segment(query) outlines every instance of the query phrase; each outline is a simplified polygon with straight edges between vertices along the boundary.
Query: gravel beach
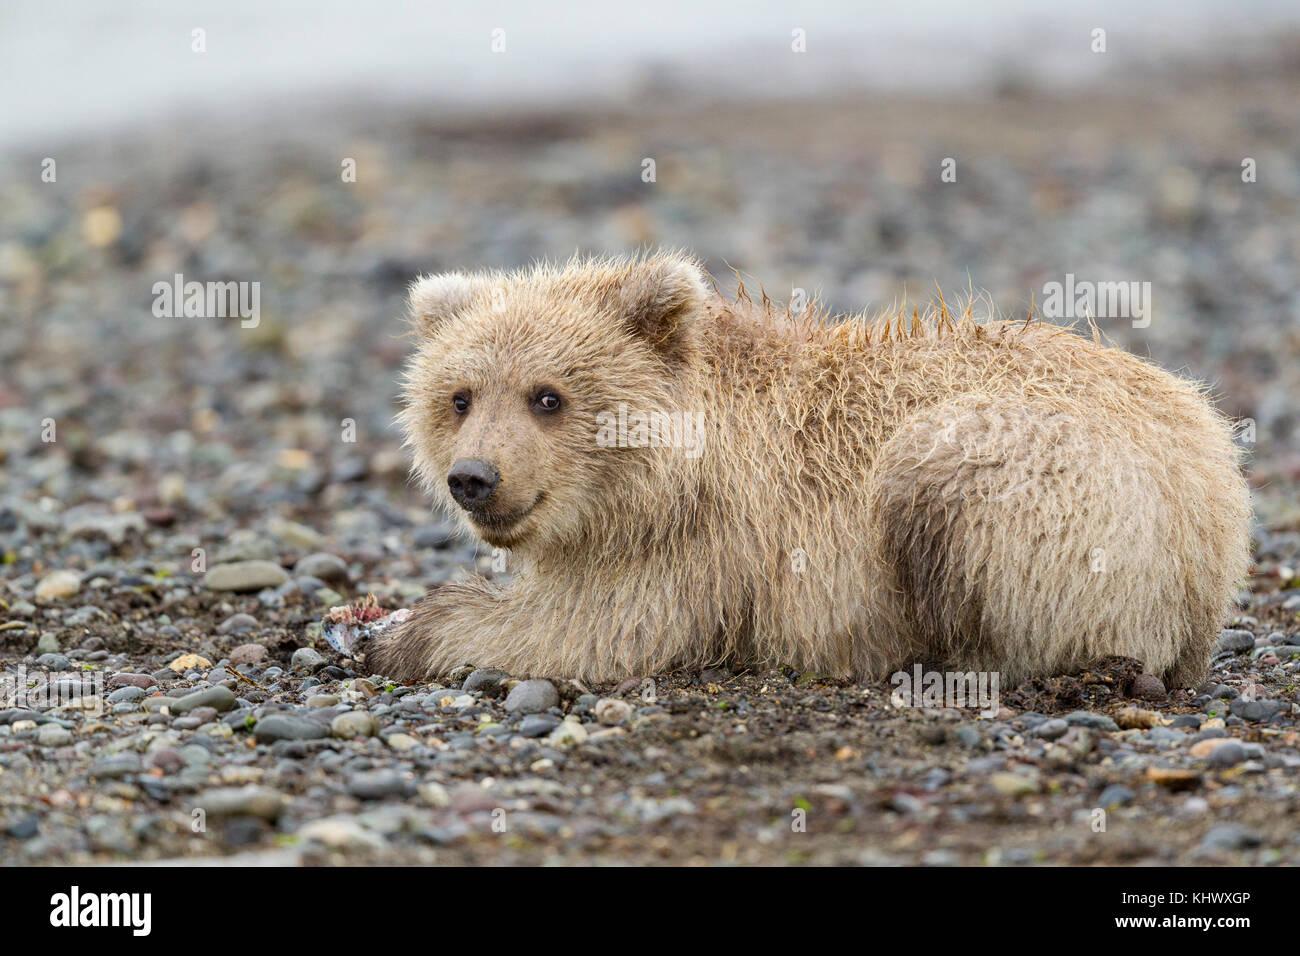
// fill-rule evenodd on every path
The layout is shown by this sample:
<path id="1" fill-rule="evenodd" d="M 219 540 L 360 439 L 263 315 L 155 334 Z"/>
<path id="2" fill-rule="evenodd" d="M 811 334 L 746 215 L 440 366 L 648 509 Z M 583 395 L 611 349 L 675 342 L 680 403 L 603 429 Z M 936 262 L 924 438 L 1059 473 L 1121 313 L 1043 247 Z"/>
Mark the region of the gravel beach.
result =
<path id="1" fill-rule="evenodd" d="M 650 86 L 629 110 L 439 117 L 391 106 L 229 122 L 182 139 L 145 127 L 0 158 L 0 860 L 29 865 L 117 862 L 605 864 L 1300 864 L 1300 443 L 1294 430 L 1300 377 L 1300 176 L 1297 45 L 1281 41 L 1249 65 L 1154 70 L 1082 92 L 1044 96 L 1009 83 L 995 95 L 957 100 L 874 95 L 843 101 L 677 105 Z M 996 713 L 898 706 L 888 682 L 860 686 L 784 669 L 639 675 L 614 687 L 527 680 L 471 667 L 438 684 L 398 685 L 334 648 L 321 631 L 330 609 L 373 595 L 385 612 L 407 607 L 430 587 L 475 569 L 493 575 L 490 549 L 460 538 L 412 484 L 392 416 L 406 352 L 401 295 L 416 273 L 654 245 L 692 248 L 728 290 L 733 267 L 781 301 L 802 289 L 845 311 L 974 286 L 1007 314 L 1022 314 L 1065 274 L 1152 282 L 1151 324 L 1102 323 L 1107 336 L 1166 367 L 1210 381 L 1225 413 L 1249 421 L 1243 441 L 1257 507 L 1256 562 L 1204 686 L 1166 689 L 1127 659 L 1002 690 Z M 187 280 L 261 283 L 258 320 L 159 316 L 154 288 L 180 274 Z M 41 181 L 45 157 L 57 159 L 57 180 Z M 946 158 L 956 159 L 956 182 L 939 178 Z"/>

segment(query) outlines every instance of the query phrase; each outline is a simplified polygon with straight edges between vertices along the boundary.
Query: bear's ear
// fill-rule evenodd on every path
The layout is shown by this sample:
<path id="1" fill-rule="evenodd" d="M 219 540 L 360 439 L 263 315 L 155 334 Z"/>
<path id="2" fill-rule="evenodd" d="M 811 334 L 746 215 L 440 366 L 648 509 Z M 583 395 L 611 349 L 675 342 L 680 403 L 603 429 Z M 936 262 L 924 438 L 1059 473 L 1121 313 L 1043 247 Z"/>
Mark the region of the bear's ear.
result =
<path id="1" fill-rule="evenodd" d="M 622 282 L 618 298 L 623 318 L 630 330 L 645 341 L 669 364 L 681 364 L 689 354 L 692 324 L 695 315 L 707 298 L 707 279 L 698 264 L 686 258 L 660 258 L 637 264 L 629 272 Z"/>
<path id="2" fill-rule="evenodd" d="M 478 291 L 479 284 L 476 279 L 460 271 L 420 277 L 411 285 L 408 298 L 411 319 L 420 335 L 432 335 L 445 323 L 464 313 L 473 301 Z"/>

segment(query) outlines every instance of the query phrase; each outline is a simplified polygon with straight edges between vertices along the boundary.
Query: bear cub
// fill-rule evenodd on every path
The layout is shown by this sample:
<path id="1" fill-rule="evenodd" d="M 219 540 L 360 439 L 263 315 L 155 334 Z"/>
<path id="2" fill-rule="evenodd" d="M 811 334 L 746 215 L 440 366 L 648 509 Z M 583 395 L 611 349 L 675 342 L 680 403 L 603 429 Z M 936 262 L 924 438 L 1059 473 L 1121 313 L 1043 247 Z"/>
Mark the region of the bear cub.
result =
<path id="1" fill-rule="evenodd" d="M 664 253 L 629 259 L 582 259 L 507 273 L 452 273 L 418 279 L 409 300 L 419 343 L 406 375 L 401 420 L 423 486 L 478 539 L 509 552 L 514 578 L 505 586 L 477 576 L 438 587 L 369 649 L 369 666 L 405 681 L 429 679 L 464 665 L 499 668 L 514 676 L 570 677 L 602 682 L 731 660 L 877 681 L 915 662 L 1000 674 L 1004 683 L 1069 671 L 1107 654 L 1136 657 L 1171 686 L 1189 686 L 1204 678 L 1218 630 L 1248 563 L 1249 498 L 1231 428 L 1200 388 L 1092 336 L 1039 322 L 980 322 L 936 304 L 926 316 L 795 316 L 767 301 L 722 300 L 697 262 L 684 255 Z"/>

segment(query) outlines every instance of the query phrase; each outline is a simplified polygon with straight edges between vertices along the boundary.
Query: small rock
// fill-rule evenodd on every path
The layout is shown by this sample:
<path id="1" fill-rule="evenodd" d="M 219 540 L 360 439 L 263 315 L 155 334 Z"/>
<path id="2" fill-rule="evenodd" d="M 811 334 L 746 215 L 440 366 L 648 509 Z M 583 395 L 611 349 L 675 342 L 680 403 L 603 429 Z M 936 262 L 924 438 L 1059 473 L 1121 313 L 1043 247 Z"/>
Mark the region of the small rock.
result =
<path id="1" fill-rule="evenodd" d="M 1008 796 L 1017 797 L 1032 793 L 1036 793 L 1040 790 L 1037 782 L 1019 774 L 1008 772 L 995 772 L 989 778 L 989 782 L 998 793 Z"/>
<path id="2" fill-rule="evenodd" d="M 1133 697 L 1145 700 L 1161 700 L 1167 698 L 1167 691 L 1162 681 L 1155 674 L 1139 674 L 1133 681 L 1130 692 Z"/>
<path id="3" fill-rule="evenodd" d="M 73 739 L 72 733 L 56 723 L 47 723 L 39 728 L 37 732 L 37 743 L 43 747 L 59 747 L 66 746 L 72 743 Z"/>
<path id="4" fill-rule="evenodd" d="M 331 735 L 336 738 L 345 739 L 374 736 L 377 731 L 377 722 L 367 711 L 350 711 L 338 715 L 332 721 L 330 727 Z"/>
<path id="5" fill-rule="evenodd" d="M 521 721 L 519 731 L 522 736 L 529 738 L 540 737 L 550 733 L 560 722 L 559 718 L 551 714 L 541 713 L 528 715 Z"/>
<path id="6" fill-rule="evenodd" d="M 1200 783 L 1201 777 L 1199 772 L 1192 770 L 1149 766 L 1146 771 L 1147 779 L 1172 791 L 1180 791 L 1196 787 Z"/>
<path id="7" fill-rule="evenodd" d="M 1218 650 L 1222 652 L 1229 651 L 1235 653 L 1254 650 L 1255 645 L 1255 638 L 1252 631 L 1236 629 L 1223 629 L 1220 634 L 1218 642 Z"/>
<path id="8" fill-rule="evenodd" d="M 316 842 L 335 849 L 368 849 L 381 850 L 386 848 L 386 844 L 382 837 L 366 829 L 350 818 L 339 816 L 313 821 L 301 827 L 298 831 L 300 840 Z"/>
<path id="9" fill-rule="evenodd" d="M 141 766 L 139 757 L 133 753 L 121 753 L 100 758 L 92 764 L 89 774 L 92 778 L 109 779 L 116 779 L 140 772 Z"/>
<path id="10" fill-rule="evenodd" d="M 202 809 L 208 816 L 223 817 L 246 815 L 258 817 L 270 821 L 276 820 L 284 809 L 285 797 L 278 792 L 266 787 L 251 784 L 243 787 L 218 788 L 196 794 L 192 803 L 192 809 Z"/>
<path id="11" fill-rule="evenodd" d="M 575 719 L 568 719 L 562 721 L 555 727 L 547 738 L 548 743 L 554 746 L 573 746 L 586 741 L 588 734 L 585 728 Z"/>
<path id="12" fill-rule="evenodd" d="M 203 579 L 207 589 L 240 592 L 250 592 L 279 587 L 289 579 L 288 573 L 276 563 L 265 560 L 248 560 L 216 565 L 209 569 Z"/>
<path id="13" fill-rule="evenodd" d="M 473 672 L 467 677 L 462 686 L 462 690 L 467 693 L 478 691 L 486 698 L 497 698 L 505 691 L 504 683 L 510 676 L 501 670 L 493 668 L 481 668 Z"/>
<path id="14" fill-rule="evenodd" d="M 218 628 L 218 632 L 224 635 L 229 634 L 243 634 L 257 629 L 260 625 L 256 618 L 246 613 L 238 613 L 227 618 Z M 246 647 L 259 645 L 241 645 Z"/>
<path id="15" fill-rule="evenodd" d="M 1135 796 L 1134 790 L 1121 784 L 1112 784 L 1104 789 L 1098 799 L 1098 805 L 1105 809 L 1117 806 L 1123 806 L 1131 803 Z"/>
<path id="16" fill-rule="evenodd" d="M 254 738 L 260 743 L 270 743 L 282 740 L 295 740 L 318 739 L 329 736 L 330 729 L 322 723 L 314 719 L 288 714 L 270 714 L 257 721 L 253 729 Z"/>
<path id="17" fill-rule="evenodd" d="M 1262 839 L 1259 833 L 1237 824 L 1223 824 L 1210 829 L 1202 840 L 1198 848 L 1202 852 L 1210 853 L 1247 848 L 1261 845 Z"/>
<path id="18" fill-rule="evenodd" d="M 597 721 L 606 726 L 613 726 L 623 723 L 633 712 L 632 706 L 623 700 L 612 698 L 605 698 L 598 701 L 595 706 L 595 714 Z"/>
<path id="19" fill-rule="evenodd" d="M 1225 741 L 1208 755 L 1208 764 L 1217 769 L 1228 769 L 1242 763 L 1246 758 L 1245 748 L 1238 741 L 1229 739 Z"/>
<path id="20" fill-rule="evenodd" d="M 236 668 L 256 665 L 266 658 L 268 651 L 264 645 L 253 643 L 247 643 L 238 646 L 231 651 L 228 657 L 231 666 Z"/>
<path id="21" fill-rule="evenodd" d="M 507 712 L 525 714 L 539 713 L 559 704 L 559 696 L 557 690 L 549 680 L 535 679 L 521 682 L 512 689 L 505 700 L 504 707 Z"/>
<path id="22" fill-rule="evenodd" d="M 200 707 L 210 707 L 219 712 L 230 711 L 235 705 L 236 699 L 234 693 L 226 687 L 218 685 L 200 690 L 181 697 L 171 707 L 172 714 L 184 714 Z"/>
<path id="23" fill-rule="evenodd" d="M 313 577 L 330 584 L 348 584 L 350 577 L 347 564 L 340 558 L 330 553 L 318 552 L 306 556 L 297 562 L 293 570 L 293 577 Z"/>
<path id="24" fill-rule="evenodd" d="M 382 799 L 388 797 L 411 795 L 415 789 L 411 782 L 395 769 L 383 768 L 377 770 L 356 772 L 348 779 L 347 789 L 350 794 L 364 800 Z"/>
<path id="25" fill-rule="evenodd" d="M 44 601 L 58 601 L 67 599 L 77 594 L 81 587 L 81 579 L 77 573 L 67 570 L 58 570 L 49 573 L 40 580 L 35 589 L 35 598 Z"/>
<path id="26" fill-rule="evenodd" d="M 157 684 L 157 680 L 150 675 L 120 672 L 111 677 L 108 682 L 108 688 L 119 688 L 131 686 L 147 690 Z"/>
<path id="27" fill-rule="evenodd" d="M 192 669 L 201 670 L 211 669 L 212 664 L 208 659 L 196 654 L 191 653 L 181 655 L 170 663 L 169 667 L 174 673 L 182 674 Z"/>
<path id="28" fill-rule="evenodd" d="M 291 669 L 312 672 L 318 669 L 325 664 L 325 659 L 321 654 L 309 647 L 300 647 L 294 651 L 290 663 Z"/>
<path id="29" fill-rule="evenodd" d="M 1064 736 L 1069 731 L 1069 725 L 1064 719 L 1056 718 L 1047 720 L 1037 726 L 1034 730 L 1034 734 L 1041 738 L 1049 740 L 1054 740 Z"/>

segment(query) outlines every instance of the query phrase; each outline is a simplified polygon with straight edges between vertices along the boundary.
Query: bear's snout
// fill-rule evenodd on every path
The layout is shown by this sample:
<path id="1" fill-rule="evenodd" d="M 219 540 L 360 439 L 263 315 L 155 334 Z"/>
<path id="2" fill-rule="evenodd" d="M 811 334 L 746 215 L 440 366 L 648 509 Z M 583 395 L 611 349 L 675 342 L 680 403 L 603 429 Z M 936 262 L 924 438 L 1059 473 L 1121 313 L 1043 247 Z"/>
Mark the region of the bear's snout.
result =
<path id="1" fill-rule="evenodd" d="M 447 482 L 452 497 L 464 508 L 473 509 L 483 504 L 493 495 L 500 481 L 499 473 L 491 464 L 480 459 L 467 459 L 461 458 L 454 463 L 448 475 Z"/>

